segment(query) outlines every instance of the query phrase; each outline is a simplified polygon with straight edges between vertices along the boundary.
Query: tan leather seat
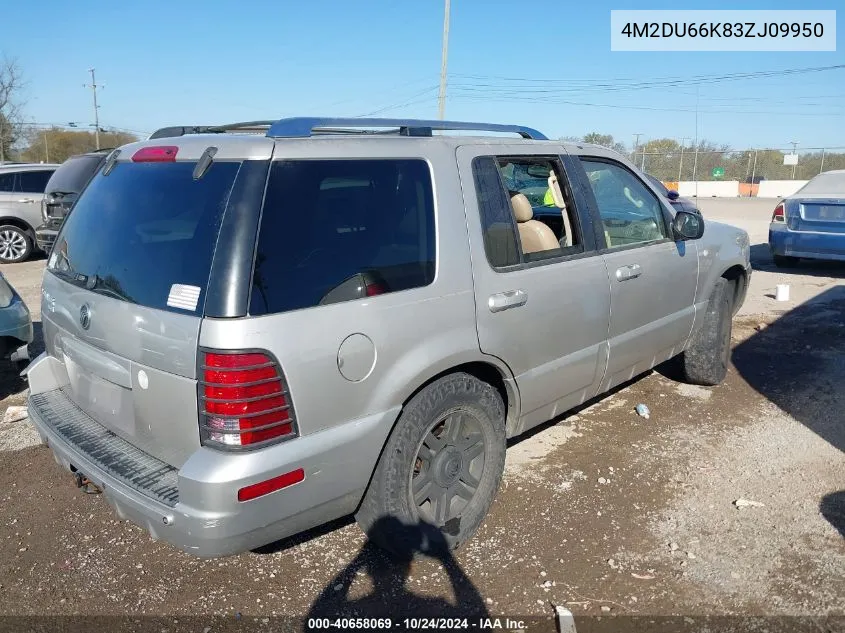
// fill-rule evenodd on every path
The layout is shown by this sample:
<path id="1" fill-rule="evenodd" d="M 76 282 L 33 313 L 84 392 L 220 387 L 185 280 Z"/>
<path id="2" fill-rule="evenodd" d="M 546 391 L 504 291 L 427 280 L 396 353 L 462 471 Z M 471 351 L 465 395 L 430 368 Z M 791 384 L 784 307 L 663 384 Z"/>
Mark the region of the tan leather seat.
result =
<path id="1" fill-rule="evenodd" d="M 546 224 L 533 219 L 533 210 L 529 201 L 524 194 L 519 193 L 512 196 L 511 200 L 514 216 L 517 222 L 523 253 L 533 253 L 558 249 L 560 245 L 553 231 Z"/>

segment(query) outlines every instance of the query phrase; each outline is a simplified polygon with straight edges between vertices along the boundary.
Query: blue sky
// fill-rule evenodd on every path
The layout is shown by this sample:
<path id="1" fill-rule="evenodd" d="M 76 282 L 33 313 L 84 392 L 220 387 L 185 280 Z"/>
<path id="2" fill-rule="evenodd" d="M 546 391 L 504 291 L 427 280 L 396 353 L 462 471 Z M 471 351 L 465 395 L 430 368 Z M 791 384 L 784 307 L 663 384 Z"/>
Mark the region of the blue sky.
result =
<path id="1" fill-rule="evenodd" d="M 0 53 L 17 58 L 28 80 L 26 116 L 37 123 L 93 122 L 88 67 L 96 67 L 97 80 L 107 85 L 99 95 L 101 124 L 145 132 L 170 124 L 213 123 L 303 115 L 360 115 L 436 117 L 443 13 L 443 0 L 311 1 L 150 0 L 139 2 L 44 0 L 6 5 Z M 845 64 L 845 7 L 840 0 L 800 1 L 714 0 L 693 4 L 682 1 L 552 1 L 452 0 L 447 118 L 526 124 L 555 137 L 596 131 L 610 133 L 630 146 L 636 132 L 642 142 L 655 137 L 691 138 L 695 132 L 696 86 L 692 82 L 668 88 L 605 91 L 588 84 L 597 80 L 647 81 L 664 77 L 686 77 Z M 610 51 L 610 9 L 650 8 L 839 9 L 837 53 L 635 53 Z M 818 73 L 707 84 L 699 88 L 698 136 L 737 147 L 786 147 L 795 139 L 800 147 L 845 146 L 845 69 Z M 535 84 L 555 90 L 540 98 L 536 93 L 525 98 L 506 78 L 553 80 Z"/>

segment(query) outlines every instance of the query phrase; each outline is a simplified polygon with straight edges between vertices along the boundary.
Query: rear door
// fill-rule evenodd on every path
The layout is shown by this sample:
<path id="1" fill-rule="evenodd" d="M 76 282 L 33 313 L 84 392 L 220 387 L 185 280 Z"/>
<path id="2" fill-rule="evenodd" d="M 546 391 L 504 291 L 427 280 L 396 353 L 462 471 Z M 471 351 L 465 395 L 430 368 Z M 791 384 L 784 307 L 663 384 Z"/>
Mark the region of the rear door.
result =
<path id="1" fill-rule="evenodd" d="M 185 158 L 170 162 L 119 161 L 106 175 L 99 173 L 85 190 L 62 228 L 44 274 L 42 315 L 47 352 L 62 362 L 69 378 L 63 392 L 77 406 L 107 428 L 148 453 L 178 468 L 199 446 L 196 381 L 197 342 L 220 224 L 245 161 L 228 157 L 222 147 L 207 170 L 197 173 L 198 139 L 190 139 Z M 267 142 L 267 159 L 273 143 Z"/>
<path id="2" fill-rule="evenodd" d="M 562 159 L 563 148 L 547 145 L 540 149 L 523 145 L 465 146 L 458 148 L 457 155 L 468 219 L 479 343 L 483 352 L 501 358 L 513 371 L 520 393 L 522 414 L 519 432 L 553 417 L 595 395 L 604 372 L 607 355 L 607 331 L 611 296 L 606 268 L 597 251 L 589 214 L 582 213 L 583 199 L 569 184 L 566 155 Z M 550 250 L 528 252 L 528 233 L 521 238 L 518 224 L 538 222 L 552 211 L 558 215 L 556 242 Z M 547 179 L 523 181 L 515 176 L 520 173 L 539 173 L 544 169 L 557 175 L 566 209 L 546 207 Z M 530 201 L 534 219 L 516 223 L 511 198 L 520 193 Z M 522 230 L 545 233 L 541 226 L 533 225 Z"/>
<path id="3" fill-rule="evenodd" d="M 602 389 L 606 390 L 650 369 L 680 352 L 690 334 L 695 315 L 694 301 L 698 278 L 698 253 L 696 242 L 675 242 L 672 238 L 669 209 L 632 169 L 621 162 L 608 157 L 580 156 L 581 176 L 593 207 L 595 224 L 600 227 L 597 237 L 610 278 L 611 290 L 611 315 L 609 333 L 609 362 Z"/>
<path id="4" fill-rule="evenodd" d="M 41 205 L 47 184 L 55 169 L 38 169 L 18 172 L 15 185 L 16 202 L 18 206 L 18 216 L 25 220 L 30 227 L 35 228 L 41 224 Z"/>

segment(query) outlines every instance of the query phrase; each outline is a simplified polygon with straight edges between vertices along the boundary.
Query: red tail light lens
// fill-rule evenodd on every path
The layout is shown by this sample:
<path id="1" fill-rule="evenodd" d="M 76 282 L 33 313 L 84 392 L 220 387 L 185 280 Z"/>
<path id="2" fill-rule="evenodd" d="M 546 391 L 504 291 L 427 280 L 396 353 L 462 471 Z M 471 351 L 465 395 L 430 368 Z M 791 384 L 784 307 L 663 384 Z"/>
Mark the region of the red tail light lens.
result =
<path id="1" fill-rule="evenodd" d="M 233 352 L 203 351 L 201 355 L 199 390 L 201 435 L 204 444 L 230 449 L 264 446 L 296 435 L 295 416 L 284 376 L 278 363 L 268 354 L 260 352 Z"/>
<path id="2" fill-rule="evenodd" d="M 367 283 L 365 286 L 367 296 L 375 296 L 383 294 L 387 292 L 387 288 L 384 284 L 376 282 L 377 283 Z"/>
<path id="3" fill-rule="evenodd" d="M 774 222 L 785 222 L 785 211 L 784 204 L 780 202 L 774 210 L 771 221 Z"/>
<path id="4" fill-rule="evenodd" d="M 178 151 L 178 146 L 152 146 L 139 149 L 132 157 L 132 162 L 175 162 Z"/>

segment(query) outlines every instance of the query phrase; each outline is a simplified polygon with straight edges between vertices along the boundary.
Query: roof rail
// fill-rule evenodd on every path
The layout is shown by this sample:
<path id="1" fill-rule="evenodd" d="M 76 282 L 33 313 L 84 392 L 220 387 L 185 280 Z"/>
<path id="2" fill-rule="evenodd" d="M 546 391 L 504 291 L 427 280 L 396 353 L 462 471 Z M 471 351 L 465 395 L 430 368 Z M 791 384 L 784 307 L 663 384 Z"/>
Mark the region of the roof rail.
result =
<path id="1" fill-rule="evenodd" d="M 380 133 L 369 130 L 361 130 L 361 128 L 398 128 L 398 134 L 406 136 L 431 136 L 433 131 L 479 131 L 517 134 L 526 139 L 547 140 L 546 136 L 534 129 L 522 126 L 435 120 L 364 118 L 335 118 L 301 117 L 283 119 L 273 122 L 267 133 L 267 137 L 284 138 L 306 138 L 318 133 L 355 133 L 355 130 L 344 130 L 339 128 L 354 128 L 359 129 L 358 133 Z"/>
<path id="2" fill-rule="evenodd" d="M 183 136 L 189 134 L 223 133 L 228 131 L 243 130 L 264 131 L 275 123 L 275 119 L 265 121 L 257 121 L 234 123 L 222 125 L 210 126 L 173 126 L 158 129 L 149 136 L 148 140 L 162 138 Z"/>

